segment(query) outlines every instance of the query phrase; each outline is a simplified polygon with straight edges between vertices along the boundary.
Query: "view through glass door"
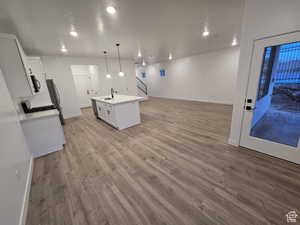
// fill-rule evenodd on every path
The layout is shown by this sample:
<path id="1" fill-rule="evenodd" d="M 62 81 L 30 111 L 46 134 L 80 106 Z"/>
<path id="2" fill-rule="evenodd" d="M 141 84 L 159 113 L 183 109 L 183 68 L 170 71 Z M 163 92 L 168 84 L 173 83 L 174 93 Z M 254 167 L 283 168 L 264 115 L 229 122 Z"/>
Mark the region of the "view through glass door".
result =
<path id="1" fill-rule="evenodd" d="M 300 151 L 299 147 L 300 129 L 300 33 L 292 33 L 285 35 L 255 41 L 249 80 L 248 86 L 247 99 L 245 99 L 245 109 L 241 141 L 241 145 L 250 148 L 281 158 L 294 162 L 300 163 Z"/>

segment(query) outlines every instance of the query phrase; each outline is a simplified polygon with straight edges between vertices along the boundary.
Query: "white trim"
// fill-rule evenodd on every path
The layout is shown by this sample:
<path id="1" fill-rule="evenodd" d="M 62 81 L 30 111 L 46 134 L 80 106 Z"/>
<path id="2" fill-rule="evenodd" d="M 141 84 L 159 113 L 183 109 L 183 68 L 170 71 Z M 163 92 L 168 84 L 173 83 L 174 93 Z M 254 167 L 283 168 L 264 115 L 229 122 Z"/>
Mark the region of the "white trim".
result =
<path id="1" fill-rule="evenodd" d="M 23 200 L 21 213 L 19 221 L 19 225 L 25 225 L 26 223 L 27 215 L 29 200 L 30 195 L 31 185 L 33 170 L 33 166 L 34 162 L 33 157 L 31 157 L 29 166 L 29 170 L 28 172 L 26 184 L 24 197 Z"/>
<path id="2" fill-rule="evenodd" d="M 63 145 L 60 145 L 56 146 L 52 146 L 48 148 L 46 152 L 43 152 L 39 154 L 33 154 L 33 157 L 36 158 L 47 155 L 54 152 L 63 150 L 64 146 Z"/>
<path id="3" fill-rule="evenodd" d="M 238 147 L 239 145 L 239 141 L 236 139 L 229 138 L 228 140 L 228 144 Z"/>
<path id="4" fill-rule="evenodd" d="M 233 105 L 233 103 L 231 102 L 226 101 L 210 100 L 198 99 L 190 98 L 186 98 L 170 97 L 161 96 L 147 95 L 150 97 L 162 98 L 174 100 L 180 100 L 189 101 L 193 101 L 207 103 L 221 104 L 228 105 Z"/>
<path id="5" fill-rule="evenodd" d="M 17 39 L 16 35 L 12 34 L 4 33 L 0 33 L 0 38 L 16 39 Z"/>
<path id="6" fill-rule="evenodd" d="M 148 96 L 140 96 L 144 98 L 138 102 L 142 102 L 145 101 L 149 99 Z"/>

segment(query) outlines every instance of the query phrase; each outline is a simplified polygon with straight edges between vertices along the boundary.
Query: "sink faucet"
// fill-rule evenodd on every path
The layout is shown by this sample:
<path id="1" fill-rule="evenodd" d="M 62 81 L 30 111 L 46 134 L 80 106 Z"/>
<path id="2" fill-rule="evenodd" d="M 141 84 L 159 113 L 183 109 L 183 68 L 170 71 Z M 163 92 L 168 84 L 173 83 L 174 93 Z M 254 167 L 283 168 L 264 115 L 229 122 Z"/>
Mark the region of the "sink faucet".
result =
<path id="1" fill-rule="evenodd" d="M 111 98 L 114 98 L 114 92 L 115 92 L 113 88 L 111 88 Z"/>

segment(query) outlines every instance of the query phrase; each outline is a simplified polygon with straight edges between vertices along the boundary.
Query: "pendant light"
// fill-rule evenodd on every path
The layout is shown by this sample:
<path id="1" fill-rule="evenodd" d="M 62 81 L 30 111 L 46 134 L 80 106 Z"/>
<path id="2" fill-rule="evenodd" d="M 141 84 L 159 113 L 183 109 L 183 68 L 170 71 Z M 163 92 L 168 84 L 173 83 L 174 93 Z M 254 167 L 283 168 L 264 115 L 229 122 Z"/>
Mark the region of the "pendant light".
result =
<path id="1" fill-rule="evenodd" d="M 232 42 L 232 46 L 236 46 L 238 43 L 237 44 L 237 39 L 235 37 Z"/>
<path id="2" fill-rule="evenodd" d="M 108 67 L 107 54 L 107 53 L 108 52 L 104 51 L 105 62 L 106 66 L 106 70 L 107 74 L 106 72 L 106 78 L 110 79 L 111 77 L 110 73 L 109 75 Z"/>
<path id="3" fill-rule="evenodd" d="M 117 46 L 118 54 L 119 68 L 120 69 L 119 76 L 122 77 L 125 75 L 123 71 L 122 70 L 121 62 L 120 57 L 120 49 L 119 51 L 120 44 L 118 43 L 115 45 Z"/>

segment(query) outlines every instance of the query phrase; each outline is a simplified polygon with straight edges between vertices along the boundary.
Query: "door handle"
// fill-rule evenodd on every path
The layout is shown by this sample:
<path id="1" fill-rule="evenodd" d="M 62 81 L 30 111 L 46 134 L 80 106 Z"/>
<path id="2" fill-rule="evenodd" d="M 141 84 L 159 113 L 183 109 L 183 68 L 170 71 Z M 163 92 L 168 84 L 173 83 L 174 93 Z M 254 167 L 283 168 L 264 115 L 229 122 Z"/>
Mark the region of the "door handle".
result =
<path id="1" fill-rule="evenodd" d="M 255 107 L 252 108 L 251 106 L 250 106 L 245 106 L 245 110 L 248 111 L 253 111 L 257 108 Z"/>

